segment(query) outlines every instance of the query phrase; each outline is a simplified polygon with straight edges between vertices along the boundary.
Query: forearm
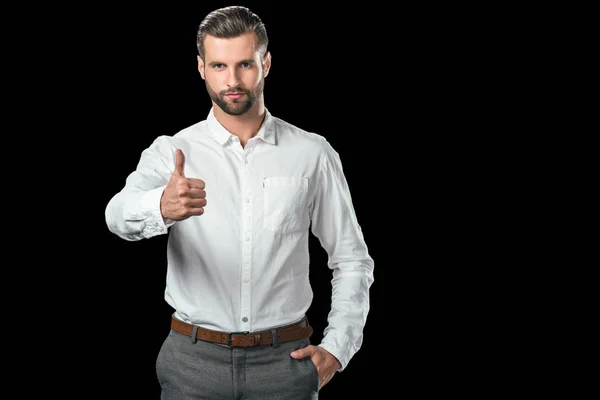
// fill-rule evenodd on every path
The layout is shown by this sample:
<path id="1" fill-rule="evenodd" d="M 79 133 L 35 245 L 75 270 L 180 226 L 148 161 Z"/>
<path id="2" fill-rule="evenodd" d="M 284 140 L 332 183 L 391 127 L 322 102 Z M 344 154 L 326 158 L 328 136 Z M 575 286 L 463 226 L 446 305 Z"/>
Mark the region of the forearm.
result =
<path id="1" fill-rule="evenodd" d="M 105 210 L 105 215 L 107 227 L 111 232 L 124 239 L 130 241 L 135 241 L 167 233 L 170 222 L 166 224 L 162 217 L 160 209 L 160 200 L 164 187 L 158 187 L 147 191 L 143 191 L 135 188 L 125 188 L 114 196 L 109 202 Z"/>
<path id="2" fill-rule="evenodd" d="M 331 310 L 328 316 L 328 322 L 321 345 L 336 357 L 340 362 L 343 370 L 356 352 L 360 349 L 363 339 L 363 331 L 370 307 L 369 290 L 373 280 L 373 261 L 368 257 L 363 260 L 359 260 L 335 265 L 333 273 Z"/>

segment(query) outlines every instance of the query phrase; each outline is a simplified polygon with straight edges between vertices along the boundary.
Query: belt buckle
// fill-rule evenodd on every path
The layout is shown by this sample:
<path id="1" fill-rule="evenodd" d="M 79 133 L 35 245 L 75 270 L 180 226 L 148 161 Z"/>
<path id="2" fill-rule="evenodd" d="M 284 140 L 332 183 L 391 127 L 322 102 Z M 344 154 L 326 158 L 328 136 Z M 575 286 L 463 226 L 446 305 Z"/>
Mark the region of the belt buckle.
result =
<path id="1" fill-rule="evenodd" d="M 232 341 L 232 336 L 235 335 L 248 335 L 249 333 L 249 331 L 241 331 L 237 332 L 230 332 L 228 335 L 228 344 L 229 346 L 233 346 Z"/>

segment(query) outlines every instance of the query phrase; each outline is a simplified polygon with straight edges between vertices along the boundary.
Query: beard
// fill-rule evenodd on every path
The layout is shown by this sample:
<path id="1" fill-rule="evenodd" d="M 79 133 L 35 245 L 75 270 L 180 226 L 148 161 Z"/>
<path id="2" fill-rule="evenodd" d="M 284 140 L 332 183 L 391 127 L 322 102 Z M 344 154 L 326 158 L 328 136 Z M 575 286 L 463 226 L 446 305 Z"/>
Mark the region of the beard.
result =
<path id="1" fill-rule="evenodd" d="M 249 111 L 256 103 L 263 93 L 264 89 L 264 78 L 262 78 L 254 90 L 246 90 L 239 88 L 232 90 L 223 91 L 218 93 L 211 88 L 207 81 L 204 82 L 208 93 L 212 101 L 228 115 L 237 116 L 242 115 Z M 242 93 L 246 95 L 239 99 L 229 99 L 225 96 L 231 93 Z"/>

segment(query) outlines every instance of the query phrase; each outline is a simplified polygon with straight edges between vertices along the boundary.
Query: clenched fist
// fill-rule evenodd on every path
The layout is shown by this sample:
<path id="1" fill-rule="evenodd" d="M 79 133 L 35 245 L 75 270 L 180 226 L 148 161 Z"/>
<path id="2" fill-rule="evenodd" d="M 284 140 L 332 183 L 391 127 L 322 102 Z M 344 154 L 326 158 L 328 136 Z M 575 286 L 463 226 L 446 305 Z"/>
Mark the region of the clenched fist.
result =
<path id="1" fill-rule="evenodd" d="M 178 221 L 186 219 L 194 215 L 202 215 L 207 202 L 205 189 L 205 183 L 202 179 L 188 178 L 184 177 L 184 153 L 178 148 L 175 155 L 176 159 L 175 169 L 173 172 L 160 200 L 160 208 L 163 218 Z"/>

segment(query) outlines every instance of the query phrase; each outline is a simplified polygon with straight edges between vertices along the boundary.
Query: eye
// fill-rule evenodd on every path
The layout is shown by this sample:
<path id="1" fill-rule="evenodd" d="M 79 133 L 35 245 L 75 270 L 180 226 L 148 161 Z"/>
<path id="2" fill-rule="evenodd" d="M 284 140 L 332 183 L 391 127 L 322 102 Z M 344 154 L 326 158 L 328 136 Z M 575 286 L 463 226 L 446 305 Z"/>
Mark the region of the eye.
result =
<path id="1" fill-rule="evenodd" d="M 214 63 L 213 68 L 218 69 L 220 69 L 224 67 L 224 64 L 218 63 L 216 64 L 215 65 Z"/>
<path id="2" fill-rule="evenodd" d="M 252 65 L 248 62 L 245 62 L 240 65 L 245 68 L 250 68 L 251 66 Z"/>

